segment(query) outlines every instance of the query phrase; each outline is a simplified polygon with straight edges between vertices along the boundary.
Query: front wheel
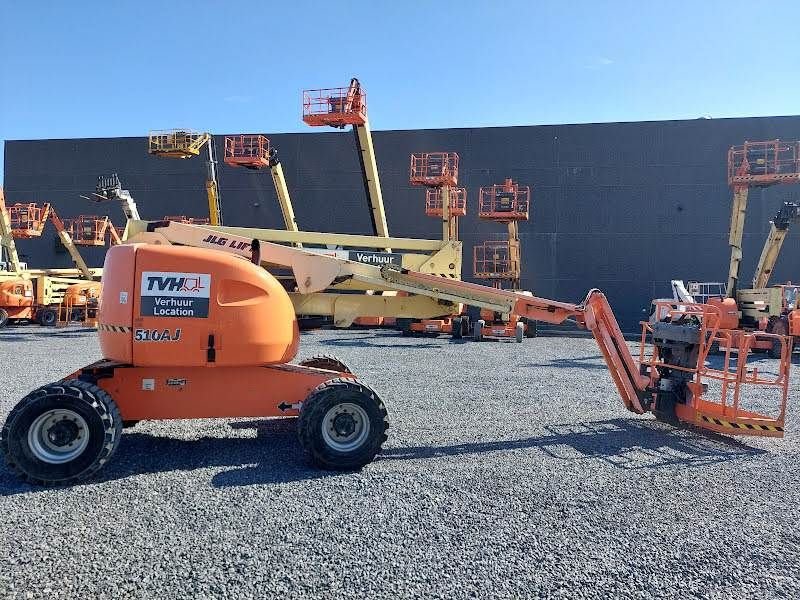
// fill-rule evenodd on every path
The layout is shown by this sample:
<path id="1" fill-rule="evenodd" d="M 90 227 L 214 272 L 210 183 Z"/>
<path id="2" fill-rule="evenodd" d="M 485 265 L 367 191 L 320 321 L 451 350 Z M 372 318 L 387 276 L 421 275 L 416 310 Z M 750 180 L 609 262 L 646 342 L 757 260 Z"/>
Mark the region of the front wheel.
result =
<path id="1" fill-rule="evenodd" d="M 4 309 L 0 308 L 0 328 L 3 328 L 8 324 L 9 320 L 9 316 L 8 312 Z"/>
<path id="2" fill-rule="evenodd" d="M 525 325 L 522 321 L 518 321 L 515 326 L 515 339 L 517 343 L 522 343 L 525 336 Z"/>
<path id="3" fill-rule="evenodd" d="M 108 393 L 92 383 L 78 380 L 69 380 L 44 386 L 28 394 L 10 413 L 2 430 L 0 447 L 11 470 L 24 480 L 38 485 L 68 485 L 88 478 L 103 466 L 114 453 L 119 443 L 123 422 L 116 404 Z"/>
<path id="4" fill-rule="evenodd" d="M 767 330 L 771 333 L 778 335 L 784 336 L 788 334 L 788 323 L 781 318 L 777 318 L 771 325 L 773 325 Z M 776 359 L 780 359 L 782 352 L 782 345 L 781 340 L 775 338 L 767 352 L 770 357 Z"/>
<path id="5" fill-rule="evenodd" d="M 47 307 L 39 310 L 36 316 L 38 321 L 42 326 L 51 327 L 55 326 L 57 322 L 58 318 L 56 309 Z"/>
<path id="6" fill-rule="evenodd" d="M 297 429 L 300 442 L 311 461 L 315 466 L 331 470 L 356 470 L 371 462 L 380 451 L 387 438 L 388 416 L 384 404 L 371 388 L 354 380 L 341 378 L 330 380 L 319 385 L 304 401 L 300 410 Z"/>

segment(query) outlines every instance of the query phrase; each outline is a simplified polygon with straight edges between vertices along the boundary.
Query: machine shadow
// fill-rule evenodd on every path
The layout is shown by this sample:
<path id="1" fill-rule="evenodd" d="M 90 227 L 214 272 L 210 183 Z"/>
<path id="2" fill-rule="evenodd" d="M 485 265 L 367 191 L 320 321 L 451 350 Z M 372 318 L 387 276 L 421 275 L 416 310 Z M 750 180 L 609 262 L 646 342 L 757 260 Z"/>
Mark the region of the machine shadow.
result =
<path id="1" fill-rule="evenodd" d="M 22 327 L 18 329 L 14 328 L 10 328 L 0 331 L 0 342 L 30 341 L 42 339 L 53 339 L 54 337 L 66 339 L 84 339 L 86 333 L 96 333 L 97 330 L 93 328 L 81 328 L 69 329 L 45 328 L 41 331 L 23 331 Z"/>
<path id="2" fill-rule="evenodd" d="M 559 359 L 559 358 L 550 359 L 544 362 L 534 363 L 528 363 L 521 365 L 522 367 L 539 368 L 570 368 L 594 370 L 608 371 L 608 367 L 605 363 L 602 355 L 591 355 L 580 357 Z M 599 363 L 589 362 L 591 361 L 599 361 Z"/>
<path id="3" fill-rule="evenodd" d="M 697 467 L 735 460 L 744 460 L 765 454 L 766 450 L 751 447 L 737 440 L 709 432 L 676 428 L 654 421 L 614 419 L 603 421 L 546 426 L 547 434 L 523 439 L 450 445 L 395 448 L 386 449 L 379 458 L 383 460 L 412 460 L 526 449 L 536 449 L 554 460 L 600 460 L 618 468 L 627 470 L 654 469 L 674 466 Z"/>
<path id="4" fill-rule="evenodd" d="M 123 433 L 119 449 L 107 466 L 100 470 L 96 477 L 75 486 L 94 485 L 139 475 L 177 471 L 188 471 L 211 467 L 231 467 L 211 477 L 213 487 L 230 487 L 254 485 L 267 485 L 331 477 L 342 474 L 313 468 L 305 463 L 302 449 L 297 439 L 295 419 L 268 419 L 229 423 L 231 429 L 255 429 L 256 437 L 205 437 L 192 440 L 170 438 L 132 429 Z M 45 488 L 22 483 L 5 468 L 0 470 L 0 497 L 41 491 Z"/>
<path id="5" fill-rule="evenodd" d="M 401 350 L 406 349 L 435 348 L 440 346 L 438 344 L 427 342 L 409 344 L 405 344 L 373 342 L 370 339 L 353 336 L 351 337 L 343 337 L 320 341 L 320 344 L 328 346 L 339 347 L 372 348 L 389 348 Z M 397 336 L 372 336 L 376 338 L 385 337 L 399 337 Z"/>

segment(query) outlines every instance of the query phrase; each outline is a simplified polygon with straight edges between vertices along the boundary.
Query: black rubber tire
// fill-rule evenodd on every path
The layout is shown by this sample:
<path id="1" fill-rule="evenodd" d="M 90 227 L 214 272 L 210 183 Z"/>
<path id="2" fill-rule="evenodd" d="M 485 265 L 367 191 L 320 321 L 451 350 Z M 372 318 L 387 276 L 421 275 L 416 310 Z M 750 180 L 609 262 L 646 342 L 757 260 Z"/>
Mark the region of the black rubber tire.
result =
<path id="1" fill-rule="evenodd" d="M 41 309 L 37 311 L 36 318 L 37 322 L 43 326 L 49 327 L 53 327 L 57 324 L 58 316 L 56 309 L 48 307 Z"/>
<path id="2" fill-rule="evenodd" d="M 315 355 L 307 359 L 300 361 L 299 365 L 308 367 L 328 370 L 343 373 L 351 374 L 352 370 L 342 361 L 335 356 L 323 354 L 324 355 Z"/>
<path id="3" fill-rule="evenodd" d="M 415 332 L 412 331 L 410 327 L 414 320 L 407 318 L 396 318 L 395 325 L 396 329 L 400 331 L 402 336 L 407 337 L 413 336 Z"/>
<path id="4" fill-rule="evenodd" d="M 485 322 L 483 319 L 479 319 L 475 324 L 473 331 L 473 340 L 479 342 L 483 340 L 483 329 L 485 326 Z"/>
<path id="5" fill-rule="evenodd" d="M 40 387 L 29 394 L 18 403 L 7 417 L 0 440 L 0 448 L 11 471 L 23 480 L 38 485 L 69 485 L 87 479 L 100 469 L 113 455 L 119 444 L 123 422 L 116 404 L 108 393 L 92 383 L 73 379 Z M 59 464 L 51 464 L 41 460 L 32 453 L 28 441 L 28 430 L 38 416 L 57 408 L 68 408 L 83 417 L 89 429 L 89 442 L 85 450 L 71 461 Z"/>
<path id="6" fill-rule="evenodd" d="M 452 339 L 459 339 L 459 340 L 463 338 L 462 319 L 461 317 L 456 317 L 451 320 L 452 330 L 452 334 L 451 332 Z"/>
<path id="7" fill-rule="evenodd" d="M 788 335 L 788 320 L 784 320 L 784 317 L 780 317 L 771 322 L 767 330 L 769 333 L 773 333 L 777 335 Z M 774 359 L 781 359 L 782 346 L 780 340 L 774 340 L 771 346 L 767 351 L 769 356 Z"/>
<path id="8" fill-rule="evenodd" d="M 519 321 L 515 324 L 515 341 L 518 343 L 522 343 L 525 336 L 525 324 Z"/>
<path id="9" fill-rule="evenodd" d="M 9 321 L 9 316 L 8 312 L 4 309 L 0 308 L 0 328 L 2 328 L 6 327 Z"/>
<path id="10" fill-rule="evenodd" d="M 526 318 L 522 318 L 522 320 L 525 325 L 525 332 L 524 334 L 526 338 L 535 338 L 537 335 L 537 321 Z"/>
<path id="11" fill-rule="evenodd" d="M 297 426 L 299 441 L 313 466 L 329 470 L 356 470 L 373 461 L 387 439 L 388 413 L 383 403 L 374 390 L 362 383 L 351 379 L 337 378 L 320 384 L 304 401 L 301 408 Z M 370 427 L 369 433 L 364 441 L 359 447 L 347 452 L 338 451 L 327 444 L 322 434 L 323 419 L 330 409 L 343 402 L 354 403 L 366 412 Z"/>

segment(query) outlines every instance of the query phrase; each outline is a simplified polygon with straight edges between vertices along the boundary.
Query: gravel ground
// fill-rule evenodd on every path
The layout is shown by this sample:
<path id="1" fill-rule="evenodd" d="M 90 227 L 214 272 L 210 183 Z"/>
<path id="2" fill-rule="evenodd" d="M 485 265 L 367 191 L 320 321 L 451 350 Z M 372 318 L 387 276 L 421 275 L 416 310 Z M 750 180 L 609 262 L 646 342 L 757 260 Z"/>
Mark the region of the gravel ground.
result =
<path id="1" fill-rule="evenodd" d="M 390 332 L 328 332 L 304 334 L 301 355 L 336 353 L 386 400 L 392 424 L 386 450 L 375 463 L 356 474 L 333 474 L 311 470 L 302 461 L 291 421 L 198 421 L 145 423 L 125 432 L 118 453 L 95 481 L 68 489 L 43 490 L 20 484 L 0 465 L 0 597 L 41 598 L 669 598 L 800 598 L 800 454 L 797 400 L 791 402 L 787 439 L 732 439 L 673 429 L 624 410 L 592 339 L 543 338 L 517 343 L 455 344 L 446 339 L 407 339 Z M 0 419 L 28 391 L 99 357 L 93 333 L 65 332 L 50 336 L 33 326 L 0 333 Z"/>

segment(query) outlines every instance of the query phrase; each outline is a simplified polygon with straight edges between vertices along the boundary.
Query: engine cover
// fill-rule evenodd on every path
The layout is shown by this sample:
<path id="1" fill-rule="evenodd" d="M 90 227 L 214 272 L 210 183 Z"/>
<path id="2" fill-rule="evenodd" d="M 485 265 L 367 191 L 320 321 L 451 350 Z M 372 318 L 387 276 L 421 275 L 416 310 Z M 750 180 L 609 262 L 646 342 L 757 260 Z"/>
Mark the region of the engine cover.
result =
<path id="1" fill-rule="evenodd" d="M 137 366 L 241 366 L 275 364 L 289 361 L 296 355 L 299 339 L 296 319 L 291 301 L 280 283 L 265 270 L 239 257 L 214 250 L 150 244 L 126 244 L 112 247 L 106 255 L 99 315 L 99 339 L 104 358 Z"/>

